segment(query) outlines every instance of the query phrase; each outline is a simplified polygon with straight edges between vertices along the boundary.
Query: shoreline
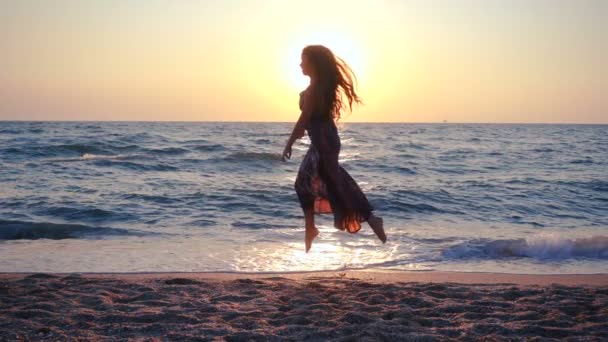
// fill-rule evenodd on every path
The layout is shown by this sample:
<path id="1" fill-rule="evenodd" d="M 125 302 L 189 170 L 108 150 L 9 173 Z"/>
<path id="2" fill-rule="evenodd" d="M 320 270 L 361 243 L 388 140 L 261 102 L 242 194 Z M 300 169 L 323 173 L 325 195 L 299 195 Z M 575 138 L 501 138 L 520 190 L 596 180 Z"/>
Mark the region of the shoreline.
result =
<path id="1" fill-rule="evenodd" d="M 0 279 L 13 279 L 27 277 L 32 275 L 43 274 L 60 277 L 74 275 L 91 278 L 114 278 L 135 281 L 181 277 L 194 279 L 217 280 L 222 281 L 244 279 L 285 278 L 295 280 L 301 280 L 312 277 L 319 278 L 348 278 L 379 283 L 410 282 L 451 283 L 466 284 L 501 284 L 534 285 L 544 286 L 554 284 L 570 286 L 575 285 L 608 286 L 608 273 L 584 274 L 531 274 L 484 272 L 441 271 L 409 271 L 391 270 L 363 269 L 361 270 L 327 271 L 262 272 L 217 272 L 213 271 L 205 272 L 127 272 L 123 273 L 111 272 L 0 272 Z"/>

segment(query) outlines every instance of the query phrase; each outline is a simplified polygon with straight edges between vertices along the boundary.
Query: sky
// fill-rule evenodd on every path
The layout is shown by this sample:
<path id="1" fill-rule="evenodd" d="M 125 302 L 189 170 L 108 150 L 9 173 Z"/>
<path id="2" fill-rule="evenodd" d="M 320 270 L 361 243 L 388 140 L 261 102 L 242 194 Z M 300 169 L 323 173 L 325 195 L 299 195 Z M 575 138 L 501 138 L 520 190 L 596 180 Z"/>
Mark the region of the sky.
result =
<path id="1" fill-rule="evenodd" d="M 304 0 L 207 0 L 77 0 L 67 1 L 0 0 L 0 120 L 241 121 L 296 121 L 299 115 L 298 94 L 309 82 L 299 68 L 301 48 L 309 44 L 324 44 L 349 63 L 358 77 L 358 89 L 365 104 L 342 116 L 345 122 L 451 122 L 526 123 L 608 123 L 608 1 L 596 0 Z"/>

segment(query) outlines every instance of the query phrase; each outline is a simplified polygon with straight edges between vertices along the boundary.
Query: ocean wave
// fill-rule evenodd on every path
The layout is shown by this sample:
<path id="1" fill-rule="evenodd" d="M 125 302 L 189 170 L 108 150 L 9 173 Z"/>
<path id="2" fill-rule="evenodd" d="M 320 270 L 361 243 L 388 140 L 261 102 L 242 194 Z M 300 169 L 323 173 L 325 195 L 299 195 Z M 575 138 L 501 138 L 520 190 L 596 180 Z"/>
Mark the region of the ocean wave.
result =
<path id="1" fill-rule="evenodd" d="M 131 194 L 126 194 L 121 197 L 127 200 L 136 200 L 134 201 L 140 200 L 148 202 L 152 202 L 162 204 L 170 204 L 184 201 L 176 196 L 172 197 L 160 195 L 156 195 L 138 194 L 133 193 Z"/>
<path id="2" fill-rule="evenodd" d="M 83 144 L 76 143 L 72 144 L 64 144 L 47 146 L 43 146 L 39 147 L 40 152 L 47 155 L 53 155 L 69 153 L 77 153 L 81 155 L 88 154 L 109 154 L 109 151 L 103 148 L 104 144 L 97 142 L 91 142 L 93 143 Z"/>
<path id="3" fill-rule="evenodd" d="M 108 143 L 107 148 L 114 152 L 130 152 L 139 150 L 142 147 L 136 144 L 122 145 L 123 144 L 118 145 L 114 143 L 115 144 L 109 144 Z"/>
<path id="4" fill-rule="evenodd" d="M 392 168 L 393 170 L 401 174 L 408 175 L 415 175 L 416 173 L 416 171 L 406 167 L 397 166 Z"/>
<path id="5" fill-rule="evenodd" d="M 531 177 L 527 177 L 523 179 L 517 179 L 515 178 L 504 181 L 505 184 L 510 184 L 529 185 L 536 184 L 546 182 L 543 180 Z"/>
<path id="6" fill-rule="evenodd" d="M 82 239 L 99 238 L 105 236 L 147 236 L 157 234 L 152 233 L 116 228 L 87 226 L 78 224 L 60 224 L 41 222 L 9 221 L 0 220 L 0 240 L 21 240 L 52 239 L 56 240 L 63 239 Z"/>
<path id="7" fill-rule="evenodd" d="M 112 160 L 112 159 L 116 160 L 132 158 L 137 155 L 128 155 L 124 154 L 118 155 L 98 155 L 90 153 L 86 153 L 81 156 L 76 158 L 52 158 L 45 161 L 50 162 L 75 162 L 79 161 L 98 160 Z"/>
<path id="8" fill-rule="evenodd" d="M 395 157 L 406 159 L 412 159 L 419 158 L 418 156 L 410 154 L 400 154 Z"/>
<path id="9" fill-rule="evenodd" d="M 189 150 L 183 148 L 175 147 L 168 147 L 164 148 L 148 149 L 143 150 L 145 151 L 152 154 L 161 155 L 178 155 L 185 154 L 189 152 Z"/>
<path id="10" fill-rule="evenodd" d="M 346 157 L 346 158 L 338 160 L 342 163 L 346 162 L 350 166 L 354 166 L 362 168 L 369 170 L 379 171 L 384 173 L 387 172 L 394 173 L 402 175 L 414 175 L 418 173 L 411 168 L 399 165 L 394 165 L 396 164 L 389 161 L 368 159 L 350 158 Z"/>
<path id="11" fill-rule="evenodd" d="M 187 146 L 191 149 L 201 152 L 208 152 L 225 150 L 226 149 L 223 145 L 217 144 L 205 144 L 203 145 L 199 145 Z"/>
<path id="12" fill-rule="evenodd" d="M 85 143 L 77 143 L 37 145 L 33 140 L 29 139 L 22 144 L 5 149 L 0 152 L 11 155 L 20 155 L 38 157 L 69 157 L 63 159 L 75 160 L 75 155 L 86 158 L 97 156 L 113 156 L 119 154 L 123 154 L 126 152 L 133 152 L 138 150 L 141 146 L 130 144 L 132 145 L 115 144 L 97 141 Z"/>
<path id="13" fill-rule="evenodd" d="M 584 159 L 576 159 L 569 162 L 571 164 L 593 164 L 594 162 L 592 158 L 588 157 Z"/>
<path id="14" fill-rule="evenodd" d="M 240 228 L 257 229 L 282 228 L 288 227 L 292 228 L 295 226 L 284 225 L 270 224 L 267 222 L 249 222 L 237 221 L 230 224 L 234 227 Z"/>
<path id="15" fill-rule="evenodd" d="M 99 208 L 82 206 L 80 207 L 58 206 L 49 206 L 37 210 L 35 214 L 54 217 L 60 217 L 67 220 L 83 220 L 88 222 L 97 221 L 110 221 L 108 220 L 116 221 L 127 220 L 137 218 L 136 215 L 125 212 L 119 212 L 101 209 Z"/>
<path id="16" fill-rule="evenodd" d="M 188 223 L 188 225 L 196 226 L 200 227 L 204 227 L 213 226 L 217 224 L 217 222 L 212 220 L 200 219 L 199 220 L 195 220 Z"/>
<path id="17" fill-rule="evenodd" d="M 283 159 L 279 153 L 257 152 L 235 152 L 227 156 L 222 160 L 229 161 L 280 161 Z"/>
<path id="18" fill-rule="evenodd" d="M 550 148 L 536 148 L 532 150 L 532 152 L 543 153 L 547 153 L 554 152 L 556 151 Z"/>
<path id="19" fill-rule="evenodd" d="M 608 192 L 608 181 L 596 179 L 597 180 L 583 181 L 558 181 L 554 184 L 558 185 L 562 185 L 582 188 L 600 192 Z"/>
<path id="20" fill-rule="evenodd" d="M 584 257 L 584 258 L 603 259 L 608 259 L 608 236 L 594 236 L 587 238 L 577 238 L 571 239 L 559 236 L 555 234 L 540 234 L 522 239 L 508 239 L 500 240 L 480 239 L 468 241 L 452 246 L 442 251 L 441 255 L 446 258 L 453 259 L 462 259 L 483 258 L 498 259 L 514 257 L 518 257 L 544 259 L 564 259 Z"/>
<path id="21" fill-rule="evenodd" d="M 481 170 L 466 170 L 463 168 L 430 168 L 428 169 L 439 173 L 446 174 L 462 175 L 470 173 L 481 173 Z"/>
<path id="22" fill-rule="evenodd" d="M 393 148 L 400 151 L 410 149 L 423 150 L 427 148 L 422 144 L 418 144 L 410 142 L 411 143 L 399 143 L 394 145 Z"/>
<path id="23" fill-rule="evenodd" d="M 15 129 L 0 129 L 0 134 L 11 134 L 15 135 L 18 134 L 22 134 L 23 132 L 23 130 Z"/>
<path id="24" fill-rule="evenodd" d="M 169 165 L 163 163 L 147 164 L 139 163 L 131 161 L 118 160 L 108 159 L 101 159 L 93 161 L 96 166 L 113 167 L 120 167 L 128 170 L 135 171 L 176 171 L 180 170 L 180 168 Z"/>
<path id="25" fill-rule="evenodd" d="M 589 186 L 592 190 L 604 192 L 608 192 L 608 181 L 595 180 L 597 181 L 592 181 L 588 183 Z"/>
<path id="26" fill-rule="evenodd" d="M 384 210 L 391 210 L 408 212 L 413 213 L 445 213 L 452 212 L 447 210 L 441 209 L 432 205 L 424 203 L 410 203 L 399 200 L 394 198 L 388 199 L 381 198 L 374 201 L 374 206 L 380 208 Z"/>

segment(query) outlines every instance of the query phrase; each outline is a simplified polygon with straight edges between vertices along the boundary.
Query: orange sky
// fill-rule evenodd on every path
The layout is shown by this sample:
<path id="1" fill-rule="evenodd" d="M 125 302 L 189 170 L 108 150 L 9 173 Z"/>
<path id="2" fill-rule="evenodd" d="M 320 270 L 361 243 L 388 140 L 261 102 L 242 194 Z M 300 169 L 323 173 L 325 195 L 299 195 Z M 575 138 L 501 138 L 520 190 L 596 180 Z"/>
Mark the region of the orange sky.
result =
<path id="1" fill-rule="evenodd" d="M 299 52 L 305 44 L 325 44 L 349 62 L 359 77 L 361 94 L 366 104 L 344 121 L 419 122 L 519 122 L 608 123 L 608 102 L 604 93 L 608 86 L 608 1 L 525 0 L 377 1 L 318 1 L 243 0 L 209 1 L 15 1 L 0 2 L 0 49 L 3 61 L 0 71 L 0 120 L 129 120 L 294 121 L 298 117 L 297 96 L 308 80 L 299 73 Z"/>

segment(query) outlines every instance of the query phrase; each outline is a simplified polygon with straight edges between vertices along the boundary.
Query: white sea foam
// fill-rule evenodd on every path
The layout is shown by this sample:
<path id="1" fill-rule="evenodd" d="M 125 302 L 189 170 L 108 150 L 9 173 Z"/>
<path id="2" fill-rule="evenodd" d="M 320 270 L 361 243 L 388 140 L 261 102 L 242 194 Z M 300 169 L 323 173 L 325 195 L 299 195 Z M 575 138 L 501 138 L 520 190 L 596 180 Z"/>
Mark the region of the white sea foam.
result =
<path id="1" fill-rule="evenodd" d="M 603 236 L 599 235 L 583 238 L 568 238 L 555 233 L 542 233 L 522 239 L 496 240 L 482 239 L 467 241 L 450 247 L 442 251 L 442 256 L 451 259 L 486 258 L 492 258 L 523 257 L 543 259 L 558 259 L 579 258 L 608 259 L 608 236 Z"/>
<path id="2" fill-rule="evenodd" d="M 73 162 L 93 160 L 114 160 L 127 159 L 135 156 L 131 154 L 107 155 L 98 155 L 90 153 L 84 153 L 81 157 L 73 158 L 54 158 L 46 160 L 49 162 Z"/>

